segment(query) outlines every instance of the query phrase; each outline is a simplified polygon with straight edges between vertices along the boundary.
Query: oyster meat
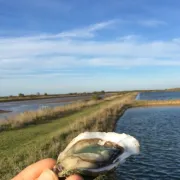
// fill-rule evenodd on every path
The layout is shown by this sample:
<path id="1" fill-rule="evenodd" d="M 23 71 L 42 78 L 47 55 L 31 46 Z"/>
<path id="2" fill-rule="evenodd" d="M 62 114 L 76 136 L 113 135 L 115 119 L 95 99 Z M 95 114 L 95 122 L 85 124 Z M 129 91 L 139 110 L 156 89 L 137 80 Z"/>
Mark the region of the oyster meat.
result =
<path id="1" fill-rule="evenodd" d="M 58 175 L 58 177 L 65 177 L 72 174 L 77 173 L 82 174 L 80 175 L 96 176 L 110 171 L 117 167 L 120 164 L 124 162 L 127 157 L 134 155 L 139 154 L 139 142 L 133 137 L 129 135 L 125 134 L 120 134 L 112 132 L 104 133 L 106 132 L 86 132 L 79 135 L 71 141 L 64 151 L 60 153 L 57 161 L 57 165 L 55 166 L 54 170 Z"/>

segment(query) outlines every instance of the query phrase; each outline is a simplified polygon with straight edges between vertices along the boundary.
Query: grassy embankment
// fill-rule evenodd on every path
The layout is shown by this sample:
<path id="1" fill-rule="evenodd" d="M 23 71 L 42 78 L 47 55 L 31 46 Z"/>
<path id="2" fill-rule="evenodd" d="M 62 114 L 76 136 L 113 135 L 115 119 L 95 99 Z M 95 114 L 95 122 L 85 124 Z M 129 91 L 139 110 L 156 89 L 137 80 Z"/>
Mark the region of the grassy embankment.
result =
<path id="1" fill-rule="evenodd" d="M 83 109 L 96 105 L 105 101 L 112 100 L 118 97 L 124 96 L 122 95 L 116 95 L 114 96 L 106 97 L 106 98 L 98 100 L 94 100 L 84 101 L 80 100 L 71 104 L 66 105 L 62 106 L 58 106 L 53 108 L 46 108 L 40 109 L 36 111 L 28 111 L 18 114 L 19 115 L 10 116 L 3 121 L 3 120 L 0 119 L 0 131 L 10 130 L 15 129 L 23 128 L 28 126 L 40 124 L 47 123 L 53 120 L 58 118 L 67 116 Z"/>
<path id="2" fill-rule="evenodd" d="M 148 100 L 150 101 L 146 100 L 139 100 L 135 101 L 131 104 L 129 104 L 130 109 L 132 107 L 144 107 L 159 106 L 179 106 L 180 104 L 180 100 Z"/>
<path id="3" fill-rule="evenodd" d="M 74 103 L 62 106 L 60 106 L 52 108 L 48 108 L 40 109 L 36 111 L 28 111 L 21 113 L 20 114 L 8 117 L 5 121 L 0 121 L 0 131 L 6 130 L 10 130 L 14 129 L 23 128 L 31 125 L 35 125 L 49 122 L 52 120 L 69 115 L 76 112 L 88 107 L 95 105 L 96 105 L 102 102 L 102 100 L 100 101 L 90 100 L 92 101 L 82 101 L 74 102 Z"/>
<path id="4" fill-rule="evenodd" d="M 70 140 L 80 133 L 86 131 L 112 131 L 115 124 L 116 120 L 120 115 L 119 113 L 123 113 L 125 109 L 123 109 L 123 105 L 131 102 L 135 97 L 135 93 L 131 93 L 120 97 L 115 98 L 111 98 L 111 100 L 101 102 L 98 104 L 89 107 L 65 117 L 59 118 L 53 121 L 44 124 L 40 124 L 32 126 L 29 126 L 25 128 L 8 131 L 4 131 L 0 133 L 0 176 L 2 180 L 9 179 L 28 165 L 38 160 L 43 158 L 50 157 L 56 158 L 59 152 L 63 150 Z"/>

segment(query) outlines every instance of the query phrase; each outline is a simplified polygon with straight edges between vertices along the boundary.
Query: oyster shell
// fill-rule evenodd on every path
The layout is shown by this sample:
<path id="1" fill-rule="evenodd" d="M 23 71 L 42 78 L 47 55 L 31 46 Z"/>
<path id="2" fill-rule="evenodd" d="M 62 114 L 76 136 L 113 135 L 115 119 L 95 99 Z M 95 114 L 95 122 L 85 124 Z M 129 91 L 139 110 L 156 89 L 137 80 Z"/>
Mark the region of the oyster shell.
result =
<path id="1" fill-rule="evenodd" d="M 96 176 L 112 170 L 119 165 L 117 164 L 123 163 L 125 159 L 131 155 L 139 154 L 139 142 L 133 137 L 129 135 L 124 134 L 120 134 L 112 132 L 107 133 L 103 132 L 86 132 L 79 135 L 71 141 L 64 151 L 60 153 L 59 158 L 58 156 L 57 164 L 54 170 L 58 175 L 60 177 L 64 177 L 74 173 L 78 173 L 84 175 L 92 176 Z"/>

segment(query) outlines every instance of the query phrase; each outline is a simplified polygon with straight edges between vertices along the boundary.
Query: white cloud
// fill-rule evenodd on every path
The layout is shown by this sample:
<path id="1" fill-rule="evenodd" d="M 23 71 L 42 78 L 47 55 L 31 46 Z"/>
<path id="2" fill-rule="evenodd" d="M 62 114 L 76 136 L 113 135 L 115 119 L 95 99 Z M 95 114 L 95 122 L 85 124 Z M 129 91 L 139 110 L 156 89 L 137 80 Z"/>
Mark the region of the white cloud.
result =
<path id="1" fill-rule="evenodd" d="M 155 27 L 164 25 L 168 25 L 167 24 L 165 21 L 157 20 L 141 20 L 143 21 L 138 21 L 139 24 L 144 26 L 151 27 Z"/>
<path id="2" fill-rule="evenodd" d="M 180 66 L 180 60 L 162 60 L 143 58 L 134 58 L 130 59 L 122 58 L 94 58 L 96 59 L 92 59 L 88 62 L 92 65 L 97 66 L 109 66 L 118 67 L 116 66 L 123 67 L 129 67 L 146 66 Z"/>
<path id="3" fill-rule="evenodd" d="M 20 79 L 35 78 L 60 78 L 69 77 L 73 78 L 71 77 L 77 78 L 82 77 L 87 78 L 88 76 L 87 74 L 83 73 L 74 72 L 74 73 L 57 72 L 56 73 L 52 72 L 53 73 L 38 73 L 40 74 L 34 73 L 28 74 L 24 73 L 14 74 L 10 74 L 10 73 L 3 75 L 0 76 L 0 79 Z"/>
<path id="4" fill-rule="evenodd" d="M 14 41 L 14 42 L 18 40 L 25 41 L 29 40 L 33 41 L 40 40 L 45 40 L 50 39 L 55 40 L 59 39 L 66 38 L 67 41 L 67 38 L 90 38 L 94 37 L 96 32 L 103 30 L 108 29 L 115 25 L 118 21 L 116 20 L 108 20 L 110 21 L 106 21 L 90 25 L 86 27 L 83 27 L 75 29 L 69 31 L 65 31 L 55 34 L 48 34 L 44 33 L 37 36 L 23 37 L 14 38 L 0 39 L 0 41 L 4 41 L 8 42 L 10 41 Z"/>
<path id="5" fill-rule="evenodd" d="M 0 69 L 8 71 L 8 69 L 13 71 L 17 70 L 17 71 L 25 69 L 40 69 L 44 70 L 49 69 L 59 69 L 71 67 L 75 68 L 76 67 L 82 65 L 83 62 L 82 59 L 77 58 L 72 56 L 64 56 L 59 55 L 52 57 L 35 57 L 19 58 L 14 58 L 4 59 L 0 60 Z"/>
<path id="6" fill-rule="evenodd" d="M 95 32 L 105 29 L 109 28 L 111 26 L 117 22 L 116 20 L 110 20 L 108 21 L 107 21 L 99 23 L 94 24 L 87 27 L 84 27 L 80 29 L 76 29 L 71 31 L 66 31 L 58 34 L 54 36 L 48 37 L 46 38 L 69 38 L 67 37 L 74 38 L 72 37 L 79 38 L 91 38 L 95 36 Z"/>
<path id="7" fill-rule="evenodd" d="M 132 34 L 118 38 L 120 39 L 102 41 L 98 40 L 80 38 L 83 37 L 93 37 L 97 31 L 109 28 L 118 21 L 109 21 L 95 24 L 84 28 L 56 34 L 41 34 L 37 36 L 9 38 L 0 38 L 0 75 L 7 75 L 11 71 L 17 71 L 37 69 L 43 69 L 70 68 L 102 66 L 120 67 L 125 68 L 141 66 L 180 66 L 180 42 L 178 37 L 168 41 L 152 41 L 146 42 L 141 39 L 139 41 L 139 36 Z M 72 37 L 79 37 L 75 39 Z"/>
<path id="8" fill-rule="evenodd" d="M 68 37 L 72 38 L 74 37 L 75 38 L 91 38 L 95 36 L 94 32 L 99 31 L 103 29 L 107 28 L 115 23 L 115 21 L 108 21 L 106 22 L 98 23 L 90 26 L 88 27 L 83 28 L 70 31 L 64 32 L 61 33 L 54 36 L 51 36 L 51 38 L 70 38 Z"/>
<path id="9" fill-rule="evenodd" d="M 180 44 L 180 38 L 174 38 L 172 41 L 175 43 Z"/>
<path id="10" fill-rule="evenodd" d="M 40 39 L 34 40 L 26 40 L 22 41 L 18 39 L 14 41 L 8 41 L 10 42 L 2 41 L 0 43 L 0 61 L 12 61 L 10 62 L 16 61 L 20 59 L 24 61 L 23 59 L 29 59 L 32 57 L 38 60 L 38 56 L 44 56 L 43 60 L 55 56 L 62 56 L 66 55 L 73 57 L 77 59 L 77 56 L 120 56 L 118 57 L 124 56 L 144 58 L 180 58 L 180 44 L 172 40 L 170 41 L 158 41 L 146 42 L 130 41 L 126 42 L 118 41 L 96 41 L 88 40 L 84 41 L 78 40 L 68 40 L 70 41 L 62 40 L 38 40 Z"/>
<path id="11" fill-rule="evenodd" d="M 136 41 L 141 37 L 139 35 L 129 34 L 131 35 L 122 36 L 124 37 L 117 38 L 117 40 L 124 41 L 132 41 L 130 42 L 135 41 Z"/>

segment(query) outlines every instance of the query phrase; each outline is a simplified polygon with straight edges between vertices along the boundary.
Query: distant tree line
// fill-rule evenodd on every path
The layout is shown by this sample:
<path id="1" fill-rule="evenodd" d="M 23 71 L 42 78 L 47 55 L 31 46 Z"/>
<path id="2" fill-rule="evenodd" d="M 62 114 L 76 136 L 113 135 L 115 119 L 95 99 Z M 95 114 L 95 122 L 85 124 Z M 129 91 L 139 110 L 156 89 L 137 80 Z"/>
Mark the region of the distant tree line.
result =
<path id="1" fill-rule="evenodd" d="M 20 93 L 17 95 L 20 97 L 26 97 L 24 96 L 29 97 L 27 96 L 32 97 L 41 96 L 41 95 L 38 91 L 36 94 L 24 95 L 26 94 Z M 47 96 L 49 94 L 45 93 L 42 95 Z M 11 94 L 9 97 L 13 97 Z"/>

